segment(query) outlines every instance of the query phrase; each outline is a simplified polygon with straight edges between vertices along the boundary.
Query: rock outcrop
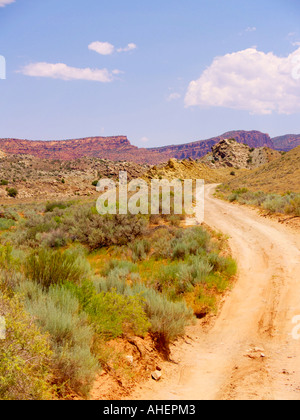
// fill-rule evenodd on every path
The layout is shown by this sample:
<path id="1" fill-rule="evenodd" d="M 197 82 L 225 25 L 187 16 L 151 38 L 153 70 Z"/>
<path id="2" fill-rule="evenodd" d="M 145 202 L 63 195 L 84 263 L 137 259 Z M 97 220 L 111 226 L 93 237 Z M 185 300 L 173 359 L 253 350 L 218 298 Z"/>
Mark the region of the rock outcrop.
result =
<path id="1" fill-rule="evenodd" d="M 223 139 L 234 138 L 239 143 L 246 144 L 252 148 L 265 147 L 273 148 L 274 146 L 270 136 L 257 131 L 234 131 L 223 134 L 223 135 L 206 140 L 180 145 L 169 146 L 147 150 L 158 153 L 168 158 L 166 159 L 174 158 L 182 160 L 183 159 L 190 158 L 197 159 L 202 157 L 211 152 L 212 147 Z"/>
<path id="2" fill-rule="evenodd" d="M 265 164 L 281 156 L 281 153 L 273 150 L 266 147 L 252 148 L 245 144 L 241 144 L 232 139 L 224 139 L 212 147 L 212 152 L 200 160 L 204 162 L 209 163 L 215 167 L 227 167 L 239 169 L 252 169 Z"/>

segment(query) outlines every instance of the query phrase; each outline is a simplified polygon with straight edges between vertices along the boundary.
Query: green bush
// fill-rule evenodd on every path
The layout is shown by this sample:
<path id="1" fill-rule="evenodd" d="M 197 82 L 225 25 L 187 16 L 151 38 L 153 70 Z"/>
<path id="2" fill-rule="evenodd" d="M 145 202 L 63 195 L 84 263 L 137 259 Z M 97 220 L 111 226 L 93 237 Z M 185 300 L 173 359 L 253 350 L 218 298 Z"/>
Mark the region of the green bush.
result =
<path id="1" fill-rule="evenodd" d="M 68 240 L 67 236 L 63 230 L 59 228 L 56 229 L 49 232 L 45 232 L 39 235 L 38 238 L 41 242 L 41 246 L 45 247 L 54 248 L 59 248 L 63 247 L 67 245 Z"/>
<path id="2" fill-rule="evenodd" d="M 115 245 L 126 245 L 134 240 L 145 232 L 147 223 L 146 219 L 140 216 L 128 215 L 101 215 L 97 213 L 96 209 L 85 206 L 78 208 L 74 208 L 70 214 L 65 217 L 62 223 L 63 227 L 70 237 L 72 241 L 76 241 L 88 245 L 91 250 L 95 250 L 104 247 Z"/>
<path id="3" fill-rule="evenodd" d="M 118 294 L 113 288 L 112 291 L 105 293 L 103 292 L 94 296 L 85 308 L 85 310 L 89 316 L 92 323 L 97 333 L 107 339 L 111 339 L 119 337 L 126 333 L 132 332 L 136 335 L 143 336 L 147 333 L 149 326 L 150 326 L 143 308 L 143 301 L 140 296 L 126 296 Z"/>
<path id="4" fill-rule="evenodd" d="M 58 208 L 63 210 L 69 207 L 70 205 L 70 203 L 60 202 L 48 202 L 46 205 L 45 211 L 48 212 L 53 212 L 54 209 Z"/>
<path id="5" fill-rule="evenodd" d="M 52 379 L 50 371 L 50 367 L 52 356 L 48 337 L 40 332 L 24 309 L 20 300 L 17 296 L 9 297 L 3 292 L 0 295 L 0 314 L 5 318 L 6 324 L 6 338 L 0 341 L 0 400 L 40 400 L 53 399 L 54 393 L 50 384 Z"/>
<path id="6" fill-rule="evenodd" d="M 77 283 L 86 279 L 90 275 L 88 262 L 84 258 L 80 257 L 74 253 L 56 251 L 52 251 L 45 249 L 41 250 L 33 253 L 26 259 L 25 266 L 25 276 L 29 279 L 41 285 L 43 288 L 48 289 L 51 285 L 64 283 L 70 281 Z"/>
<path id="7" fill-rule="evenodd" d="M 120 279 L 117 288 L 119 294 L 123 294 L 125 296 L 131 296 L 140 301 L 141 297 L 143 298 L 142 305 L 150 323 L 149 331 L 150 331 L 159 351 L 168 359 L 170 355 L 170 345 L 175 339 L 184 334 L 185 328 L 188 325 L 194 320 L 193 311 L 186 306 L 185 302 L 172 302 L 166 297 L 156 291 L 141 284 L 137 284 L 133 286 L 129 286 L 124 283 Z M 96 287 L 99 290 L 115 292 L 114 288 L 115 284 L 111 285 L 108 279 L 98 279 Z"/>
<path id="8" fill-rule="evenodd" d="M 137 240 L 139 241 L 135 241 L 130 247 L 132 251 L 132 258 L 134 262 L 141 261 L 145 259 L 149 253 L 151 249 L 151 245 L 149 241 L 145 240 Z"/>
<path id="9" fill-rule="evenodd" d="M 181 295 L 192 290 L 198 283 L 205 283 L 207 276 L 212 272 L 212 267 L 209 262 L 199 256 L 189 257 L 186 263 L 180 262 L 170 264 L 164 267 L 158 277 L 158 283 L 156 287 L 162 292 L 169 296 L 172 300 L 176 300 Z"/>
<path id="10" fill-rule="evenodd" d="M 271 213 L 275 213 L 290 214 L 296 216 L 300 216 L 300 194 L 289 192 L 284 195 L 275 194 L 267 193 L 261 191 L 255 192 L 250 191 L 245 188 L 241 188 L 232 192 L 231 194 L 228 194 L 229 187 L 227 185 L 223 185 L 218 189 L 219 193 L 225 193 L 221 196 L 227 199 L 231 202 L 237 201 L 242 204 L 257 206 L 263 208 Z"/>
<path id="11" fill-rule="evenodd" d="M 123 282 L 123 288 L 119 287 L 118 293 L 109 280 L 99 281 L 93 282 L 86 282 L 79 287 L 73 284 L 67 284 L 66 286 L 79 300 L 82 309 L 89 317 L 90 322 L 96 332 L 100 335 L 102 339 L 108 340 L 120 337 L 126 333 L 132 333 L 139 336 L 144 336 L 147 332 L 150 326 L 143 308 L 143 299 L 138 295 L 132 295 L 127 287 L 125 282 Z"/>
<path id="12" fill-rule="evenodd" d="M 98 365 L 97 361 L 92 354 L 90 349 L 92 344 L 93 332 L 84 313 L 80 313 L 79 308 L 79 303 L 75 296 L 66 288 L 58 286 L 52 286 L 47 293 L 38 285 L 28 281 L 21 284 L 19 291 L 25 295 L 26 301 L 26 307 L 30 314 L 34 316 L 39 325 L 42 330 L 50 334 L 51 345 L 53 352 L 53 364 L 52 368 L 54 372 L 55 383 L 58 388 L 59 392 L 63 394 L 71 390 L 86 396 L 93 382 Z"/>
<path id="13" fill-rule="evenodd" d="M 15 226 L 15 221 L 10 219 L 0 219 L 0 231 L 8 230 L 12 227 Z"/>
<path id="14" fill-rule="evenodd" d="M 214 271 L 218 272 L 225 275 L 228 279 L 229 278 L 233 276 L 236 275 L 237 271 L 237 265 L 235 261 L 231 258 L 226 258 L 214 253 L 211 253 L 208 257 L 208 261 L 212 266 Z"/>
<path id="15" fill-rule="evenodd" d="M 8 188 L 7 191 L 9 197 L 16 198 L 16 197 L 18 194 L 18 190 L 15 188 Z"/>
<path id="16" fill-rule="evenodd" d="M 23 261 L 24 257 L 23 253 L 15 249 L 9 244 L 4 246 L 0 244 L 0 276 L 1 274 L 0 291 L 1 289 L 1 285 L 5 285 L 5 292 L 12 292 L 14 288 L 19 282 L 22 278 L 21 271 L 20 273 L 21 267 L 21 262 Z"/>
<path id="17" fill-rule="evenodd" d="M 151 324 L 150 331 L 153 336 L 155 342 L 158 350 L 164 355 L 166 359 L 170 359 L 170 344 L 176 340 L 179 337 L 184 335 L 186 326 L 192 323 L 194 318 L 192 310 L 186 306 L 186 303 L 182 301 L 178 302 L 172 302 L 162 295 L 153 290 L 141 285 L 133 287 L 133 292 L 142 295 L 145 301 L 145 311 Z"/>
<path id="18" fill-rule="evenodd" d="M 300 194 L 298 194 L 291 200 L 290 205 L 289 213 L 293 214 L 298 217 L 300 217 Z"/>

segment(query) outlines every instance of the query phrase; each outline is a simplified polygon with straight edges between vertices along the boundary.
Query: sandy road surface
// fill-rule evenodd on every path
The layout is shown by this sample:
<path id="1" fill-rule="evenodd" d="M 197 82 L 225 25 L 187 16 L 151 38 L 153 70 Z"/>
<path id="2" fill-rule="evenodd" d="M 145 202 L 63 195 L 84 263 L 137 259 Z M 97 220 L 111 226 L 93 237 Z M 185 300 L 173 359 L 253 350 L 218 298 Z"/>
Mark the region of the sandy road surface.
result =
<path id="1" fill-rule="evenodd" d="M 206 187 L 206 201 L 205 222 L 211 227 L 228 235 L 233 254 L 239 265 L 239 277 L 237 283 L 229 294 L 215 324 L 206 332 L 199 328 L 191 345 L 184 344 L 174 350 L 180 359 L 180 364 L 165 371 L 162 382 L 157 383 L 149 381 L 130 397 L 134 399 L 167 400 L 206 400 L 227 399 L 231 400 L 248 399 L 286 399 L 300 399 L 300 341 L 293 338 L 292 333 L 297 325 L 292 323 L 293 318 L 300 315 L 300 235 L 280 224 L 260 217 L 254 210 L 220 201 L 211 196 L 216 186 L 210 185 Z"/>

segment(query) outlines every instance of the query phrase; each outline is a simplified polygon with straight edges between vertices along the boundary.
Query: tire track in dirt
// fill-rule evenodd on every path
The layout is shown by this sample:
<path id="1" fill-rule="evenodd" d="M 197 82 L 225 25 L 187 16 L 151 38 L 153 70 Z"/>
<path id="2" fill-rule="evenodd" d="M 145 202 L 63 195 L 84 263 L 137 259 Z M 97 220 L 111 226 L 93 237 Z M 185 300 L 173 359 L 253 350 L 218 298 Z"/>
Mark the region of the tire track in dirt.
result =
<path id="1" fill-rule="evenodd" d="M 300 398 L 300 342 L 292 338 L 294 316 L 300 315 L 300 237 L 299 232 L 294 231 L 276 222 L 260 217 L 255 210 L 221 201 L 212 197 L 216 186 L 210 185 L 206 187 L 205 212 L 205 223 L 230 237 L 229 241 L 233 254 L 239 265 L 238 281 L 226 299 L 221 311 L 214 324 L 208 332 L 199 329 L 198 336 L 190 346 L 182 344 L 176 348 L 176 355 L 180 354 L 180 363 L 177 368 L 165 367 L 165 375 L 160 383 L 149 382 L 132 396 L 133 399 L 168 400 L 204 400 L 275 399 L 296 400 Z"/>

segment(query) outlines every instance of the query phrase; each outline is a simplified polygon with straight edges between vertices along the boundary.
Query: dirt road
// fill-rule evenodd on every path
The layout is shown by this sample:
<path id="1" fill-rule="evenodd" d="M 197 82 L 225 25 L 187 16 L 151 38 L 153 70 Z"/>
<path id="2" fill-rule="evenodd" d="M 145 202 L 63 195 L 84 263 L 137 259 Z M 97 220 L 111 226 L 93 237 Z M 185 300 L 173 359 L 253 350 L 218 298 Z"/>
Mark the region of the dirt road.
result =
<path id="1" fill-rule="evenodd" d="M 261 217 L 254 210 L 221 201 L 212 197 L 215 186 L 206 186 L 205 215 L 205 223 L 229 236 L 229 240 L 232 251 L 239 264 L 239 274 L 237 283 L 229 294 L 213 326 L 205 333 L 201 327 L 194 334 L 192 344 L 182 344 L 174 349 L 179 364 L 166 369 L 160 383 L 151 382 L 147 383 L 132 395 L 133 399 L 168 400 L 219 400 L 226 399 L 230 400 L 249 399 L 296 400 L 300 399 L 300 338 L 299 330 L 296 326 L 300 324 L 300 234 L 278 223 Z M 297 324 L 293 324 L 294 316 L 299 316 Z"/>

